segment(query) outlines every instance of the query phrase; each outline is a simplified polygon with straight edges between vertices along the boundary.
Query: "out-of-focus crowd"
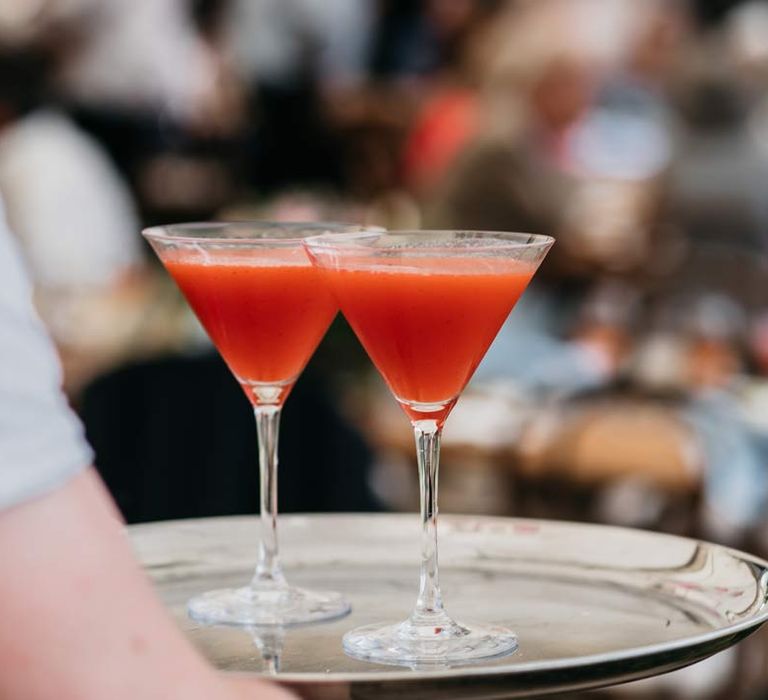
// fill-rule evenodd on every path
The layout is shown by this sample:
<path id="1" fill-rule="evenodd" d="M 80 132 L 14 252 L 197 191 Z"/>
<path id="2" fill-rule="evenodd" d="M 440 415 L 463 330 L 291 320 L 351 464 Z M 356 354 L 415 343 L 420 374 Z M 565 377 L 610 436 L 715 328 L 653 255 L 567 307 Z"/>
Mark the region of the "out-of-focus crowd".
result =
<path id="1" fill-rule="evenodd" d="M 342 219 L 402 228 L 434 227 L 527 230 L 553 234 L 558 242 L 549 260 L 479 370 L 474 392 L 452 420 L 454 443 L 476 447 L 496 465 L 503 447 L 517 480 L 572 479 L 578 485 L 629 480 L 702 497 L 708 524 L 723 536 L 761 528 L 768 494 L 768 470 L 764 465 L 768 387 L 768 308 L 765 255 L 768 233 L 768 5 L 763 2 L 686 2 L 682 0 L 411 0 L 3 0 L 0 4 L 0 196 L 36 284 L 38 306 L 62 353 L 67 388 L 76 406 L 92 383 L 128 364 L 208 346 L 202 333 L 149 255 L 138 233 L 143 224 L 208 218 Z M 346 404 L 383 452 L 396 447 L 382 409 L 366 409 L 372 392 L 361 377 L 367 365 L 340 323 L 336 325 L 318 362 L 350 396 Z M 579 500 L 577 515 L 599 518 L 617 512 L 635 524 L 652 523 L 663 507 L 633 493 L 588 508 Z M 396 481 L 386 470 L 379 489 L 384 502 L 398 504 Z M 480 495 L 485 510 L 506 512 L 523 505 Z"/>
<path id="2" fill-rule="evenodd" d="M 142 223 L 219 217 L 336 218 L 368 221 L 395 227 L 448 227 L 543 231 L 559 240 L 539 285 L 530 292 L 480 371 L 479 380 L 511 379 L 517 387 L 571 393 L 610 387 L 698 397 L 737 397 L 757 429 L 766 392 L 758 378 L 768 369 L 768 321 L 764 269 L 768 208 L 763 191 L 768 175 L 768 9 L 762 2 L 736 4 L 709 24 L 692 3 L 578 0 L 401 2 L 281 0 L 43 0 L 0 4 L 0 190 L 11 226 L 19 237 L 37 285 L 40 309 L 60 345 L 73 397 L 98 375 L 129 359 L 187 346 L 200 335 L 150 268 L 138 234 Z M 728 514 L 740 523 L 761 510 L 765 480 L 760 469 L 747 489 L 751 502 Z M 735 478 L 733 446 L 725 455 L 727 479 Z"/>
<path id="3" fill-rule="evenodd" d="M 762 463 L 768 383 L 768 309 L 765 261 L 768 226 L 768 5 L 762 2 L 546 0 L 131 0 L 5 0 L 0 3 L 0 191 L 6 215 L 21 244 L 36 284 L 39 308 L 62 352 L 67 388 L 76 404 L 89 384 L 124 364 L 206 345 L 203 335 L 148 254 L 138 234 L 143 224 L 211 218 L 336 219 L 371 222 L 398 228 L 439 227 L 540 231 L 558 238 L 551 258 L 489 354 L 474 384 L 483 403 L 454 417 L 456 440 L 483 445 L 490 433 L 516 436 L 515 467 L 555 474 L 587 472 L 606 479 L 667 464 L 638 437 L 636 403 L 668 410 L 647 420 L 682 424 L 664 447 L 680 475 L 671 479 L 668 466 L 655 468 L 664 484 L 703 483 L 714 522 L 739 531 L 760 524 L 768 492 L 768 474 Z M 385 447 L 389 439 L 380 416 L 369 422 L 354 396 L 364 361 L 342 327 L 334 327 L 321 363 L 351 393 L 350 404 Z M 530 407 L 514 420 L 504 412 L 554 398 L 559 402 L 545 411 L 558 428 L 531 426 Z M 550 444 L 567 425 L 592 451 Z M 530 427 L 530 438 L 509 430 L 510 422 Z M 619 446 L 601 439 L 627 431 Z M 595 466 L 609 453 L 611 466 Z"/>

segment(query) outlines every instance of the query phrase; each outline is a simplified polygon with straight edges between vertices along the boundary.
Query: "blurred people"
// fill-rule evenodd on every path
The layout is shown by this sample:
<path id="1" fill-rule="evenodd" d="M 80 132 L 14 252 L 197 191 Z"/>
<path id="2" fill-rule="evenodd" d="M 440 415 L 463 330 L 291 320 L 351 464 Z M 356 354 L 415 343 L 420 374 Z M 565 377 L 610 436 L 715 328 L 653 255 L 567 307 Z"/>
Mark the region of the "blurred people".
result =
<path id="1" fill-rule="evenodd" d="M 680 154 L 671 171 L 666 193 L 669 220 L 697 245 L 724 245 L 750 250 L 768 250 L 766 227 L 768 223 L 768 209 L 765 205 L 762 184 L 768 177 L 768 151 L 756 146 L 754 136 L 747 128 L 748 104 L 744 90 L 728 76 L 713 76 L 692 77 L 681 106 L 687 127 Z"/>
<path id="2" fill-rule="evenodd" d="M 129 3 L 118 0 L 76 0 L 78 12 L 68 14 L 69 44 L 61 54 L 55 83 L 60 98 L 81 126 L 101 141 L 137 194 L 144 215 L 154 219 L 210 218 L 235 192 L 234 176 L 243 118 L 242 94 L 220 45 L 219 34 L 225 2 L 216 0 L 194 3 L 188 0 L 141 0 Z M 49 0 L 60 5 L 63 0 Z"/>
<path id="3" fill-rule="evenodd" d="M 32 43 L 22 48 L 0 52 L 0 191 L 6 203 L 9 221 L 18 237 L 35 284 L 38 307 L 66 356 L 68 388 L 74 391 L 95 374 L 116 361 L 121 354 L 120 337 L 136 318 L 137 309 L 129 304 L 144 263 L 138 232 L 140 224 L 132 196 L 100 145 L 73 124 L 66 114 L 52 106 L 50 81 L 55 55 L 45 46 Z"/>
<path id="4" fill-rule="evenodd" d="M 480 121 L 478 113 L 477 79 L 472 66 L 472 44 L 495 17 L 499 3 L 486 0 L 481 2 L 440 0 L 430 0 L 425 3 L 423 14 L 424 30 L 428 45 L 430 37 L 434 53 L 429 71 L 413 75 L 414 89 L 419 91 L 418 103 L 412 126 L 404 144 L 402 168 L 404 184 L 422 198 L 429 195 L 476 133 Z"/>
<path id="5" fill-rule="evenodd" d="M 367 60 L 375 10 L 375 0 L 230 0 L 231 10 L 224 21 L 224 39 L 240 76 L 249 84 L 274 86 L 291 84 L 301 80 L 309 59 L 319 82 L 326 86 L 358 84 L 367 77 Z"/>
<path id="6" fill-rule="evenodd" d="M 22 243 L 30 270 L 37 285 L 50 291 L 79 285 L 106 286 L 141 263 L 140 243 L 136 233 L 139 226 L 138 217 L 129 191 L 98 144 L 81 131 L 61 112 L 46 105 L 51 57 L 30 47 L 26 52 L 8 52 L 0 56 L 0 185 L 11 224 Z"/>
<path id="7" fill-rule="evenodd" d="M 374 9 L 373 0 L 336 0 L 325 2 L 314 0 L 234 0 L 222 30 L 223 47 L 247 96 L 248 127 L 245 133 L 247 160 L 243 165 L 243 175 L 250 186 L 262 193 L 271 194 L 283 188 L 299 186 L 339 190 L 345 185 L 342 140 L 338 130 L 334 129 L 326 109 L 326 102 L 342 102 L 362 84 L 367 75 L 367 59 Z"/>
<path id="8" fill-rule="evenodd" d="M 215 106 L 217 67 L 214 59 L 195 27 L 189 5 L 183 0 L 138 0 L 128 3 L 117 0 L 79 0 L 79 12 L 84 21 L 78 25 L 81 35 L 61 69 L 60 86 L 67 96 L 81 106 L 130 114 L 163 114 L 167 119 L 184 123 L 201 122 L 207 126 L 214 115 L 210 110 Z"/>
<path id="9" fill-rule="evenodd" d="M 446 173 L 443 183 L 433 198 L 432 212 L 427 220 L 439 225 L 495 229 L 556 231 L 554 212 L 560 208 L 556 203 L 569 182 L 561 167 L 568 154 L 562 147 L 568 130 L 587 109 L 593 88 L 590 72 L 583 56 L 560 42 L 544 43 L 529 39 L 526 45 L 521 42 L 524 37 L 537 34 L 527 25 L 538 22 L 538 9 L 523 10 L 510 6 L 507 16 L 494 25 L 487 43 L 496 35 L 500 43 L 493 51 L 488 49 L 490 66 L 482 70 L 494 86 L 480 107 L 483 121 L 478 128 L 477 139 L 465 151 L 454 168 Z M 520 65 L 508 66 L 509 46 L 513 46 Z"/>

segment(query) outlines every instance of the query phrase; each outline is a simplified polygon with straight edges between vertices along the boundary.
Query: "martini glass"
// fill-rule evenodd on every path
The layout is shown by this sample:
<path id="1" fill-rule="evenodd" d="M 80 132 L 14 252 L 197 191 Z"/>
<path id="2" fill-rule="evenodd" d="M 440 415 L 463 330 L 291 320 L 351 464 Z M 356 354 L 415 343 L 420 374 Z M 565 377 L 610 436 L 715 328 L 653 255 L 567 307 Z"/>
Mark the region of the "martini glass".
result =
<path id="1" fill-rule="evenodd" d="M 365 626 L 348 632 L 343 639 L 344 650 L 353 657 L 380 663 L 418 667 L 458 664 L 510 653 L 518 647 L 514 632 L 497 625 L 464 625 L 453 620 L 444 609 L 439 583 L 437 539 L 437 495 L 440 436 L 445 421 L 497 333 L 554 241 L 550 237 L 530 234 L 456 231 L 369 231 L 334 236 L 322 235 L 304 240 L 313 264 L 322 270 L 340 308 L 412 424 L 415 436 L 420 483 L 421 521 L 421 568 L 418 598 L 410 617 L 402 623 Z"/>
<path id="2" fill-rule="evenodd" d="M 254 408 L 259 445 L 261 537 L 255 574 L 249 584 L 239 588 L 210 591 L 188 601 L 189 616 L 201 622 L 248 625 L 289 625 L 336 618 L 349 612 L 350 606 L 338 593 L 307 590 L 290 586 L 286 581 L 278 557 L 277 520 L 277 448 L 281 407 L 337 312 L 337 304 L 317 270 L 312 267 L 300 242 L 304 236 L 359 231 L 361 227 L 331 224 L 244 222 L 240 223 L 198 223 L 153 227 L 143 232 L 191 306 Z"/>

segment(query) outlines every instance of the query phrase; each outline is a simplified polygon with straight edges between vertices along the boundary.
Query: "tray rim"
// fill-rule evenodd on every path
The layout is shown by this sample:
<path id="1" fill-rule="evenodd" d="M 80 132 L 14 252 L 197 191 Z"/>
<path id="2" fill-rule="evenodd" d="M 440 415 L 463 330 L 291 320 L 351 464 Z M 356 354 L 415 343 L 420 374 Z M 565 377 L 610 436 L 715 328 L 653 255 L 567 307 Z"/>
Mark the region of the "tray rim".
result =
<path id="1" fill-rule="evenodd" d="M 415 676 L 412 669 L 382 671 L 378 664 L 371 664 L 371 671 L 339 672 L 281 672 L 275 680 L 292 684 L 384 683 L 453 680 L 460 678 L 467 680 L 509 676 L 511 681 L 516 676 L 577 669 L 641 659 L 686 649 L 695 649 L 726 638 L 739 636 L 739 641 L 768 621 L 768 561 L 739 549 L 703 540 L 645 529 L 606 524 L 553 519 L 521 518 L 517 517 L 440 513 L 440 521 L 479 521 L 506 524 L 535 524 L 582 529 L 613 530 L 622 533 L 641 533 L 655 538 L 672 539 L 719 549 L 759 569 L 761 574 L 755 578 L 762 581 L 766 591 L 759 613 L 748 619 L 715 630 L 657 644 L 639 646 L 619 651 L 561 658 L 556 660 L 534 661 L 495 666 L 467 665 L 455 668 L 430 671 L 424 676 Z M 291 520 L 347 518 L 399 520 L 416 519 L 419 515 L 414 512 L 382 513 L 325 512 L 321 513 L 292 513 L 279 516 L 279 524 Z M 259 515 L 226 515 L 202 518 L 191 518 L 141 523 L 127 526 L 128 532 L 138 534 L 145 530 L 185 524 L 189 525 L 228 521 L 250 521 L 259 526 Z M 235 671 L 231 674 L 275 678 L 258 672 Z M 703 654 L 687 663 L 695 663 L 710 654 Z M 145 567 L 142 561 L 144 571 L 151 571 L 151 567 Z M 689 664 L 678 664 L 674 667 L 680 667 Z"/>

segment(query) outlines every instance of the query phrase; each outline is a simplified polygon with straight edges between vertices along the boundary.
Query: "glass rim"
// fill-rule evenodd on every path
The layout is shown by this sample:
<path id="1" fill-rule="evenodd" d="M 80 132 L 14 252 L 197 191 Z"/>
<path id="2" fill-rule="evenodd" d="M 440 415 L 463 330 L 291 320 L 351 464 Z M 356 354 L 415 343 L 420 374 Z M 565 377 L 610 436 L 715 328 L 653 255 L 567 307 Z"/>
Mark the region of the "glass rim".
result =
<path id="1" fill-rule="evenodd" d="M 169 243 L 175 243 L 233 245 L 252 243 L 264 243 L 289 244 L 293 242 L 299 243 L 309 237 L 318 237 L 322 235 L 353 235 L 357 233 L 382 231 L 381 228 L 364 224 L 324 221 L 296 221 L 246 220 L 206 221 L 197 221 L 155 225 L 142 229 L 141 235 L 148 240 Z M 195 235 L 195 231 L 214 231 L 218 229 L 224 230 L 234 227 L 250 227 L 254 228 L 254 232 L 261 230 L 265 235 L 222 236 L 208 235 Z M 272 230 L 289 234 L 293 231 L 303 230 L 308 232 L 304 235 L 269 235 Z"/>
<path id="2" fill-rule="evenodd" d="M 306 246 L 320 248 L 370 248 L 365 243 L 370 237 L 395 239 L 400 236 L 422 237 L 427 241 L 431 235 L 435 237 L 462 234 L 481 240 L 485 239 L 496 242 L 495 246 L 491 244 L 478 249 L 490 250 L 496 247 L 508 249 L 530 249 L 551 247 L 555 241 L 554 237 L 544 234 L 514 231 L 460 229 L 384 229 L 372 227 L 364 230 L 334 234 L 326 233 L 304 238 Z M 409 248 L 401 248 L 402 252 Z M 418 250 L 417 246 L 412 250 Z"/>

